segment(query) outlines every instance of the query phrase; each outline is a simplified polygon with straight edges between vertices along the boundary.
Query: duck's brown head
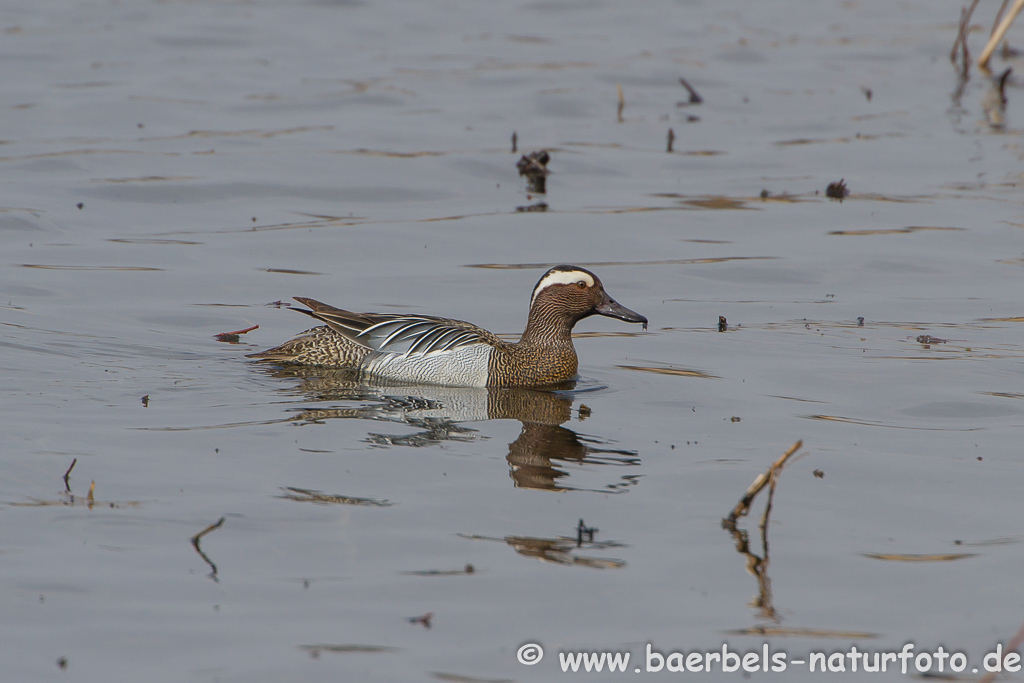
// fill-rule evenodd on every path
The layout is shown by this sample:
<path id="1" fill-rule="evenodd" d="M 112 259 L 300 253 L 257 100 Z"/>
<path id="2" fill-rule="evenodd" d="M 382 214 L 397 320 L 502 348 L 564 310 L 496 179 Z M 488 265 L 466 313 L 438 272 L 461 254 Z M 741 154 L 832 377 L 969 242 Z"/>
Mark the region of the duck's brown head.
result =
<path id="1" fill-rule="evenodd" d="M 548 319 L 569 319 L 573 323 L 594 314 L 617 318 L 629 322 L 647 324 L 647 318 L 619 304 L 607 294 L 600 279 L 593 273 L 581 267 L 568 265 L 561 265 L 550 269 L 540 279 L 534 289 L 531 301 L 531 321 L 537 316 Z"/>

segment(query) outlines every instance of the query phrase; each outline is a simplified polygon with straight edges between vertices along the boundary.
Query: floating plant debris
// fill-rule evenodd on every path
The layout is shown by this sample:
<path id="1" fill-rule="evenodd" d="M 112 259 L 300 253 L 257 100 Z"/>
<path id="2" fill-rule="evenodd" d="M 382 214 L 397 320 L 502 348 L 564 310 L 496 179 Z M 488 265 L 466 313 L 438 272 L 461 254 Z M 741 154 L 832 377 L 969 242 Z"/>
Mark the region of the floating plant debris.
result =
<path id="1" fill-rule="evenodd" d="M 688 101 L 682 102 L 677 102 L 677 106 L 685 106 L 702 103 L 703 99 L 697 92 L 684 78 L 680 77 L 679 80 L 680 84 L 688 91 L 689 97 Z"/>
<path id="2" fill-rule="evenodd" d="M 841 201 L 850 193 L 845 183 L 844 179 L 839 179 L 841 181 L 829 183 L 826 189 L 826 195 L 831 198 Z"/>
<path id="3" fill-rule="evenodd" d="M 945 343 L 949 340 L 941 339 L 930 335 L 921 335 L 916 337 L 916 341 L 921 344 L 926 345 Z"/>
<path id="4" fill-rule="evenodd" d="M 259 325 L 253 325 L 253 326 L 243 329 L 231 332 L 219 333 L 213 337 L 218 341 L 228 343 L 238 343 L 240 335 L 247 333 L 256 329 L 258 329 Z M 144 404 L 148 404 L 148 396 L 144 400 Z"/>
<path id="5" fill-rule="evenodd" d="M 546 168 L 547 164 L 550 160 L 550 154 L 545 150 L 538 150 L 522 156 L 516 165 L 519 175 L 527 178 L 530 191 L 540 194 L 546 194 L 546 176 L 551 172 Z"/>

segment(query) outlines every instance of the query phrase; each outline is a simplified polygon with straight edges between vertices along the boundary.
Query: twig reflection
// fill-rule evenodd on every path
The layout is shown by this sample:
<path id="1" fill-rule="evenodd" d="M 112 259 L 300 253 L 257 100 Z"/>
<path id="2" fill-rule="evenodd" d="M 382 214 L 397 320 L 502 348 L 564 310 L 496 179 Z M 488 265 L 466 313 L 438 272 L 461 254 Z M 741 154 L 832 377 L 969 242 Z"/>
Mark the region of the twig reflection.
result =
<path id="1" fill-rule="evenodd" d="M 768 576 L 769 556 L 768 529 L 777 479 L 787 460 L 800 449 L 803 441 L 798 441 L 767 470 L 757 477 L 728 516 L 722 520 L 723 527 L 733 536 L 737 551 L 746 558 L 746 570 L 758 580 L 758 596 L 748 604 L 758 610 L 759 616 L 774 622 L 781 621 L 773 602 L 770 577 Z M 769 487 L 768 500 L 759 525 L 761 536 L 762 556 L 756 555 L 751 549 L 748 532 L 738 527 L 737 522 L 741 517 L 746 516 L 754 499 L 765 486 Z"/>

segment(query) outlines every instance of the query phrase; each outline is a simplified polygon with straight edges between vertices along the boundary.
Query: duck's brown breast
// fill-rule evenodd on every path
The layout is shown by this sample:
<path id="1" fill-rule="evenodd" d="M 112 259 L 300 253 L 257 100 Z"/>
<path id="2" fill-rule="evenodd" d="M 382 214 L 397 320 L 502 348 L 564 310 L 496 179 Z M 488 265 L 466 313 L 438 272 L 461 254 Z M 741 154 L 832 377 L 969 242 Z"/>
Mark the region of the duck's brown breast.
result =
<path id="1" fill-rule="evenodd" d="M 491 356 L 488 375 L 488 386 L 538 386 L 563 382 L 575 376 L 578 369 L 578 359 L 573 346 L 553 345 L 517 344 L 503 344 L 495 348 Z"/>

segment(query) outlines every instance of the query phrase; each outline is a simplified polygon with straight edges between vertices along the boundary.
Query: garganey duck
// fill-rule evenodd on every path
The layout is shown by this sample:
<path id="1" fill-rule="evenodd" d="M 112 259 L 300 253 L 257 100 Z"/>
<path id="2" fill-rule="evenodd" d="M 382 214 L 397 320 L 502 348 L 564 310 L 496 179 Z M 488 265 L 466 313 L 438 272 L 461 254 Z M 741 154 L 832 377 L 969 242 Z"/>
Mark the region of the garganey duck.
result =
<path id="1" fill-rule="evenodd" d="M 310 308 L 298 310 L 326 324 L 305 331 L 284 344 L 248 357 L 281 363 L 354 369 L 371 378 L 414 383 L 477 387 L 539 386 L 564 382 L 577 374 L 578 362 L 571 335 L 575 323 L 595 313 L 647 326 L 647 318 L 618 304 L 605 291 L 599 278 L 587 269 L 564 265 L 552 268 L 543 275 L 533 290 L 526 329 L 518 343 L 505 342 L 490 332 L 466 322 L 426 315 L 355 313 L 333 307 L 309 298 L 294 298 Z"/>

